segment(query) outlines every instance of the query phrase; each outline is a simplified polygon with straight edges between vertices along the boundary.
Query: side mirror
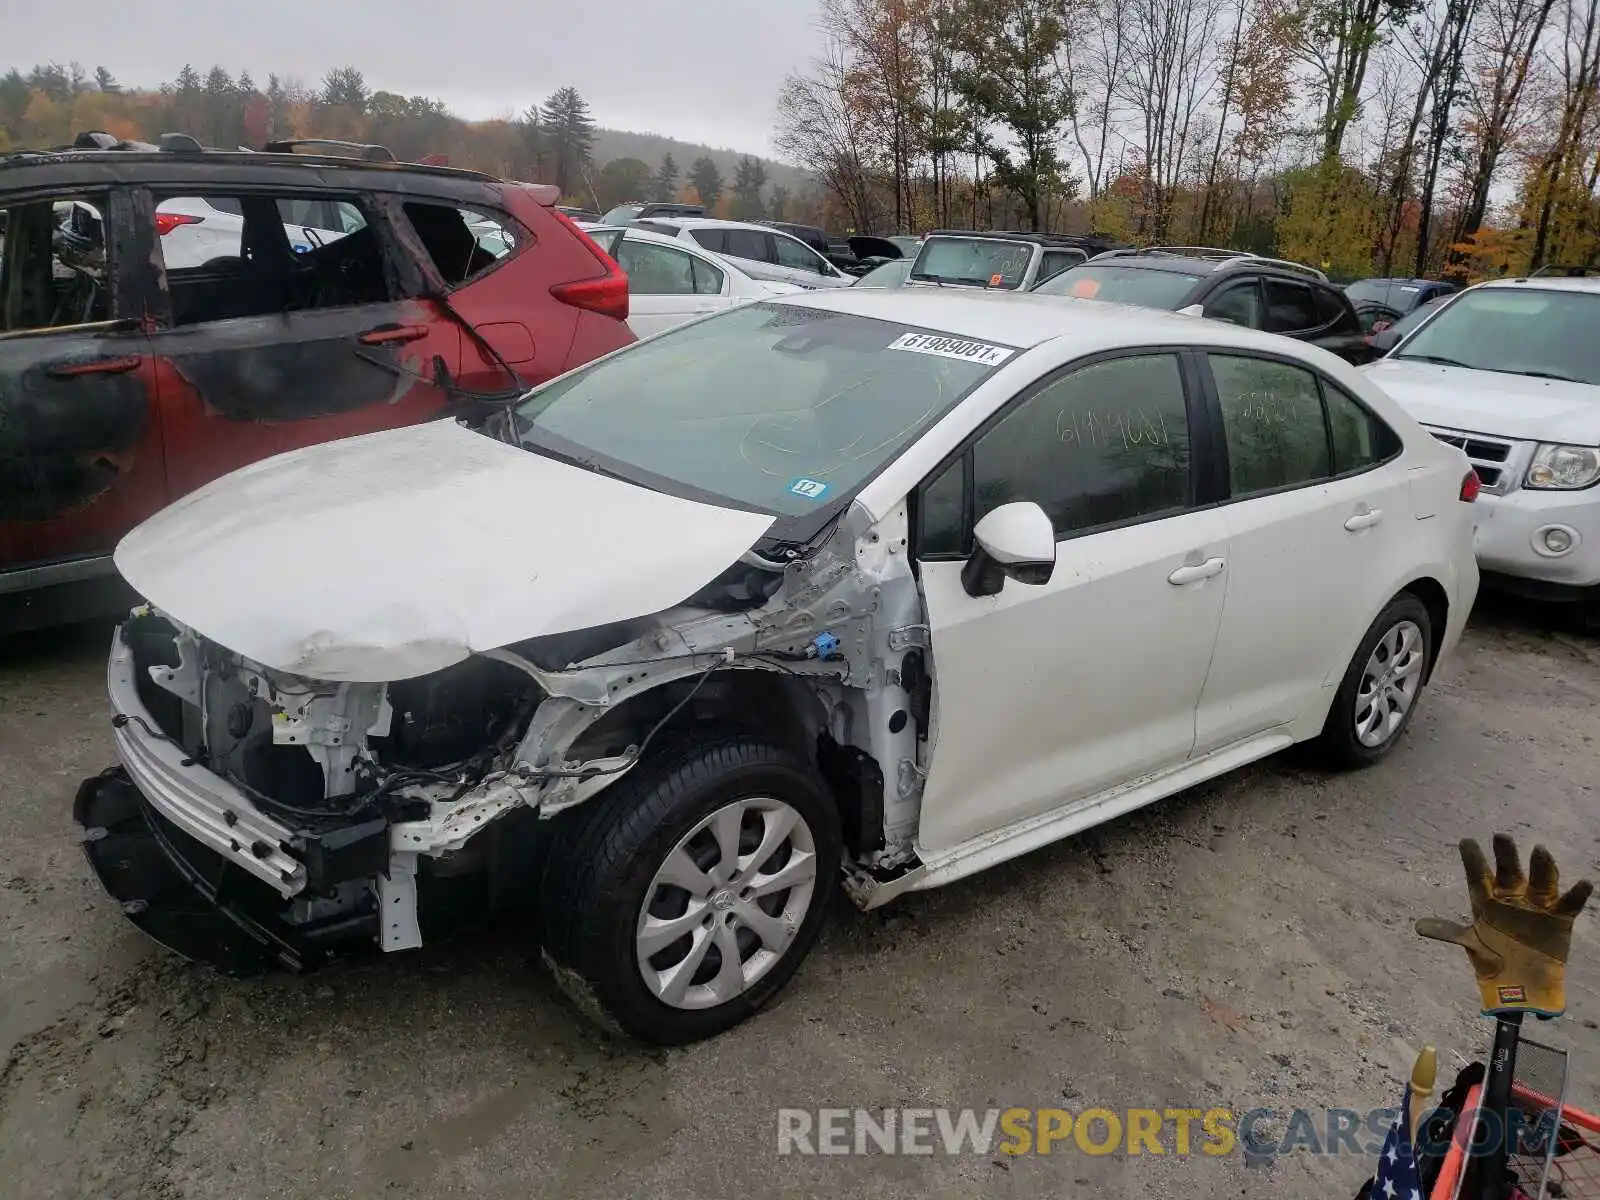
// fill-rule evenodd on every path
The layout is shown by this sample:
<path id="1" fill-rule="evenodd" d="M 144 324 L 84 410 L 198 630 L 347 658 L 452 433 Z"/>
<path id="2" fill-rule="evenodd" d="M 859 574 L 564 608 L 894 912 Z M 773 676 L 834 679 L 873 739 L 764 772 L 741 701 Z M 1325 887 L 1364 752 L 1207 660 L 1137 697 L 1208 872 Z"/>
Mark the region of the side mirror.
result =
<path id="1" fill-rule="evenodd" d="M 976 547 L 961 572 L 962 585 L 968 594 L 975 597 L 999 594 L 1007 577 L 1028 585 L 1042 585 L 1050 580 L 1055 563 L 1056 543 L 1052 522 L 1040 506 L 1032 502 L 1015 502 L 999 506 L 984 516 L 973 529 Z"/>

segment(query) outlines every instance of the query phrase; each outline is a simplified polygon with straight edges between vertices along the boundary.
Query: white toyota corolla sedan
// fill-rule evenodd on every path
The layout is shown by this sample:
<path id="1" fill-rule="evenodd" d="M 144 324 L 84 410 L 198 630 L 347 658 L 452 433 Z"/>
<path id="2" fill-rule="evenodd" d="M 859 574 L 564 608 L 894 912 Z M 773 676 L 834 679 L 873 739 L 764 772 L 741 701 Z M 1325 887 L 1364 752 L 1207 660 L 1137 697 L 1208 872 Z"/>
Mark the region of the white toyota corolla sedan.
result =
<path id="1" fill-rule="evenodd" d="M 129 534 L 115 561 L 147 601 L 116 633 L 108 673 L 120 764 L 83 784 L 76 806 L 92 864 L 130 918 L 173 948 L 242 973 L 273 962 L 302 969 L 350 946 L 412 949 L 464 917 L 528 900 L 546 961 L 584 1008 L 643 1040 L 684 1043 L 726 1029 L 775 996 L 810 948 L 836 881 L 862 907 L 948 883 L 1292 745 L 1317 740 L 1336 765 L 1372 764 L 1397 745 L 1441 656 L 1457 643 L 1477 588 L 1472 513 L 1478 483 L 1461 451 L 1432 438 L 1356 370 L 1314 347 L 1220 323 L 1071 299 L 852 288 L 762 301 L 687 324 L 542 385 L 479 430 L 446 420 L 298 450 L 245 468 L 190 495 Z"/>

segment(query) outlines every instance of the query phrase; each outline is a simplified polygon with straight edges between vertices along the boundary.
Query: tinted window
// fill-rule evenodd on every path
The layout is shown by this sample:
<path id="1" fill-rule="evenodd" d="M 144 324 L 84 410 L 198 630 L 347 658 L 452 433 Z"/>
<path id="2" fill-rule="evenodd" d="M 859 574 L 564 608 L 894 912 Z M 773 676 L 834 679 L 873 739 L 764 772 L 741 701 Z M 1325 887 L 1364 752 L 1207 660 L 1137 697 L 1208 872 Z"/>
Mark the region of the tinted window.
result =
<path id="1" fill-rule="evenodd" d="M 774 258 L 770 236 L 763 231 L 742 229 L 729 229 L 724 232 L 725 239 L 723 251 L 731 256 L 764 262 L 772 262 Z"/>
<path id="2" fill-rule="evenodd" d="M 1315 297 L 1318 321 L 1318 325 L 1331 326 L 1334 333 L 1356 333 L 1362 330 L 1352 311 L 1339 295 L 1330 288 L 1318 287 L 1313 289 Z"/>
<path id="3" fill-rule="evenodd" d="M 1240 497 L 1324 478 L 1329 475 L 1328 437 L 1316 377 L 1302 368 L 1268 360 L 1211 353 L 1210 360 L 1220 402 L 1229 459 L 1230 489 L 1232 496 Z"/>
<path id="4" fill-rule="evenodd" d="M 1527 287 L 1488 287 L 1454 296 L 1391 357 L 1429 361 L 1486 370 L 1557 378 L 1600 385 L 1600 294 Z"/>
<path id="5" fill-rule="evenodd" d="M 1324 381 L 1323 388 L 1333 452 L 1333 474 L 1341 474 L 1360 470 L 1386 460 L 1400 449 L 1399 437 L 1391 429 L 1347 394 Z"/>
<path id="6" fill-rule="evenodd" d="M 1014 349 L 951 339 L 893 322 L 764 301 L 686 325 L 569 373 L 535 391 L 517 409 L 516 431 L 525 444 L 595 460 L 602 468 L 656 487 L 673 482 L 770 513 L 801 517 L 847 495 L 1014 355 Z"/>
<path id="7" fill-rule="evenodd" d="M 966 456 L 963 456 L 944 470 L 936 479 L 924 485 L 919 495 L 919 555 L 926 557 L 938 555 L 965 555 L 967 551 L 964 515 L 965 473 Z"/>
<path id="8" fill-rule="evenodd" d="M 1209 318 L 1227 321 L 1248 328 L 1263 329 L 1263 314 L 1260 293 L 1254 280 L 1225 287 L 1204 303 L 1204 315 Z"/>
<path id="9" fill-rule="evenodd" d="M 1181 509 L 1188 500 L 1190 452 L 1184 393 L 1176 355 L 1159 354 L 1114 359 L 1079 368 L 1043 387 L 1018 405 L 974 446 L 975 518 L 1012 501 L 1036 501 L 1049 514 L 1060 537 L 1106 525 Z"/>
<path id="10" fill-rule="evenodd" d="M 690 230 L 690 235 L 692 239 L 704 248 L 716 252 L 723 252 L 726 247 L 726 230 L 710 228 L 695 228 Z M 677 231 L 671 227 L 657 227 L 659 231 L 675 235 Z"/>
<path id="11" fill-rule="evenodd" d="M 692 256 L 671 248 L 625 239 L 618 248 L 616 260 L 628 277 L 630 293 L 640 295 L 689 295 L 695 293 Z"/>
<path id="12" fill-rule="evenodd" d="M 1086 263 L 1069 269 L 1043 284 L 1036 290 L 1041 294 L 1055 294 L 1169 310 L 1184 306 L 1200 277 L 1196 275 L 1158 269 Z"/>
<path id="13" fill-rule="evenodd" d="M 1019 287 L 1031 263 L 1035 248 L 1032 243 L 1016 243 L 993 238 L 936 237 L 924 242 L 910 273 L 910 278 L 1013 290 Z"/>
<path id="14" fill-rule="evenodd" d="M 822 274 L 822 262 L 814 251 L 800 242 L 787 237 L 774 236 L 777 264 L 787 267 L 804 270 L 818 274 Z"/>
<path id="15" fill-rule="evenodd" d="M 1347 285 L 1344 290 L 1347 297 L 1354 303 L 1370 302 L 1392 307 L 1396 304 L 1391 297 L 1392 282 L 1388 280 L 1364 280 Z"/>
<path id="16" fill-rule="evenodd" d="M 1086 258 L 1081 252 L 1067 250 L 1047 250 L 1043 254 L 1039 271 L 1039 281 L 1046 280 L 1072 267 L 1081 264 Z"/>
<path id="17" fill-rule="evenodd" d="M 1288 332 L 1308 330 L 1320 326 L 1310 288 L 1306 285 L 1267 277 L 1263 282 L 1266 295 L 1267 329 L 1273 332 Z"/>

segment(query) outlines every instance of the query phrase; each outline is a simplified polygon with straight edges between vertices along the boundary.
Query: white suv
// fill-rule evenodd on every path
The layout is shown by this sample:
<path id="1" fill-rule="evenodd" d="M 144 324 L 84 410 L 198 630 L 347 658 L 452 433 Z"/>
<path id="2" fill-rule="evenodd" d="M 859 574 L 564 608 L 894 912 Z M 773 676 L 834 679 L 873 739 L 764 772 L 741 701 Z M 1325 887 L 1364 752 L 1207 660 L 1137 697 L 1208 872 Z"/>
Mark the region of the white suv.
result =
<path id="1" fill-rule="evenodd" d="M 730 260 L 751 278 L 795 284 L 806 289 L 848 287 L 854 281 L 800 239 L 765 225 L 705 218 L 663 218 L 631 222 L 631 226 L 690 242 Z"/>
<path id="2" fill-rule="evenodd" d="M 124 577 L 152 602 L 117 631 L 108 672 L 119 767 L 85 782 L 75 808 L 90 859 L 130 920 L 195 957 L 307 966 L 353 940 L 401 951 L 435 938 L 450 903 L 500 903 L 531 890 L 545 958 L 585 1009 L 651 1042 L 686 1042 L 734 1025 L 776 994 L 812 945 L 837 881 L 862 908 L 955 881 L 1287 747 L 1317 740 L 1335 764 L 1369 765 L 1397 745 L 1438 659 L 1458 641 L 1477 589 L 1469 466 L 1345 362 L 1311 346 L 1225 324 L 1095 302 L 965 291 L 849 288 L 762 300 L 677 327 L 561 376 L 499 412 L 482 432 L 445 420 L 289 452 L 209 484 L 134 530 L 115 554 Z"/>
<path id="3" fill-rule="evenodd" d="M 1390 394 L 1437 438 L 1464 449 L 1483 482 L 1475 550 L 1487 582 L 1546 598 L 1582 600 L 1595 612 L 1600 576 L 1600 291 L 1600 278 L 1536 276 L 1478 284 L 1445 302 L 1380 361 L 1366 368 L 1367 378 Z"/>

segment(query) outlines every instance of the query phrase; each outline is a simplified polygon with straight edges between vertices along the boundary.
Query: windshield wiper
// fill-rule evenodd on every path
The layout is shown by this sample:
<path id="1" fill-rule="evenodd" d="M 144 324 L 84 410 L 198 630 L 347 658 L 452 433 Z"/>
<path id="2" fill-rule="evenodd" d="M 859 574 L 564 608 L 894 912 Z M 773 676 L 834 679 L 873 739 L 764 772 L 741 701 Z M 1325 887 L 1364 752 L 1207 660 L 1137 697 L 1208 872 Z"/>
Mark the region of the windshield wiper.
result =
<path id="1" fill-rule="evenodd" d="M 1481 369 L 1474 365 L 1456 359 L 1443 356 L 1422 354 L 1393 355 L 1397 359 L 1426 362 L 1441 365 L 1445 365 L 1470 369 Z"/>
<path id="2" fill-rule="evenodd" d="M 1569 375 L 1543 370 L 1532 369 L 1528 370 L 1518 370 L 1510 372 L 1521 375 L 1538 378 L 1577 383 L 1586 383 L 1587 381 Z"/>

